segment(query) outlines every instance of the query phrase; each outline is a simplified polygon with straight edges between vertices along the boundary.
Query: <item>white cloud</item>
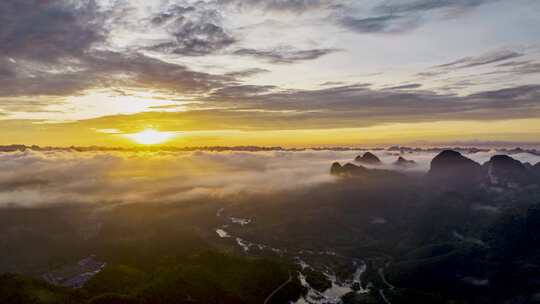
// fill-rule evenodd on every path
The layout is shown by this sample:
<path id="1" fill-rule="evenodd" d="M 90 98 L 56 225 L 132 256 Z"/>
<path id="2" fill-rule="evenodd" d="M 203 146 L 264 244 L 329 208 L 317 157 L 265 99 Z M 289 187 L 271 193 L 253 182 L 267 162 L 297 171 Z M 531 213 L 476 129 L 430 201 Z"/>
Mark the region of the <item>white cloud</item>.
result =
<path id="1" fill-rule="evenodd" d="M 340 156 L 333 153 L 321 152 L 212 153 L 208 152 L 180 152 L 176 153 L 162 152 L 151 153 L 59 152 L 43 152 L 28 151 L 0 154 L 0 206 L 14 205 L 21 206 L 40 206 L 65 203 L 110 204 L 152 202 L 173 202 L 205 196 L 221 197 L 234 194 L 271 192 L 331 182 L 335 179 L 328 174 L 329 163 Z"/>
<path id="2" fill-rule="evenodd" d="M 342 163 L 353 162 L 356 155 L 363 153 L 358 151 L 311 151 L 293 152 L 285 151 L 263 152 L 152 152 L 127 153 L 113 152 L 69 152 L 65 151 L 39 152 L 28 150 L 24 152 L 0 153 L 0 207 L 9 205 L 35 207 L 59 204 L 93 204 L 102 206 L 131 203 L 171 203 L 200 198 L 222 198 L 226 196 L 285 191 L 331 183 L 337 180 L 329 174 L 331 162 L 338 161 Z M 414 160 L 420 165 L 412 171 L 427 171 L 431 160 L 437 153 L 421 152 L 403 155 L 408 159 Z M 383 168 L 394 169 L 391 164 L 397 159 L 397 154 L 384 151 L 373 151 L 385 164 Z M 482 164 L 497 152 L 494 151 L 465 155 Z M 513 155 L 518 160 L 534 164 L 540 161 L 540 157 L 525 153 Z"/>

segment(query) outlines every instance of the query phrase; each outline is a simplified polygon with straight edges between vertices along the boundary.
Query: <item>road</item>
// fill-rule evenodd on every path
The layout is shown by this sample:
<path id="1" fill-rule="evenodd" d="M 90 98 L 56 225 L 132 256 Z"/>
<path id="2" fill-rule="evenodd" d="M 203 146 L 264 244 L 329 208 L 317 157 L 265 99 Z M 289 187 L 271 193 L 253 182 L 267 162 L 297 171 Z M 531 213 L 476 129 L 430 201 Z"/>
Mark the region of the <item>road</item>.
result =
<path id="1" fill-rule="evenodd" d="M 382 267 L 378 268 L 378 273 L 382 281 L 387 287 L 387 289 L 391 290 L 395 289 L 395 286 L 394 286 L 387 281 L 385 274 L 385 269 L 389 268 L 392 262 L 393 258 L 391 256 L 390 259 L 385 263 L 384 267 Z M 388 304 L 392 304 L 388 299 L 385 294 L 385 289 L 379 289 L 378 291 L 383 301 Z"/>
<path id="2" fill-rule="evenodd" d="M 394 286 L 387 281 L 384 272 L 384 268 L 379 268 L 378 271 L 380 277 L 384 284 L 391 290 L 395 288 Z"/>
<path id="3" fill-rule="evenodd" d="M 290 272 L 289 271 L 289 275 L 288 279 L 277 288 L 265 299 L 264 304 L 267 304 L 274 295 L 285 286 L 291 282 L 292 282 L 292 276 Z"/>
<path id="4" fill-rule="evenodd" d="M 384 295 L 384 290 L 380 289 L 382 290 L 379 290 L 379 293 L 384 302 L 388 304 L 391 304 L 391 302 L 387 299 L 385 293 Z"/>

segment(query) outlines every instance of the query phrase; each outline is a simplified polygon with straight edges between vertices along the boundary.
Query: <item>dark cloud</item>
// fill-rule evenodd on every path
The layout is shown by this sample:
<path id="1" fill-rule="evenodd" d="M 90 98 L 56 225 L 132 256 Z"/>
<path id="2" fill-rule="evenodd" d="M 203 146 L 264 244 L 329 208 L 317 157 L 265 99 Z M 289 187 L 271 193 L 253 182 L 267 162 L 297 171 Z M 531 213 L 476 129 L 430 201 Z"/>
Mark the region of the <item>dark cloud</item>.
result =
<path id="1" fill-rule="evenodd" d="M 417 89 L 423 86 L 421 85 L 423 84 L 414 83 L 412 84 L 407 84 L 396 86 L 388 87 L 384 89 L 391 90 L 404 90 L 413 89 Z"/>
<path id="2" fill-rule="evenodd" d="M 444 81 L 450 83 L 448 84 L 438 88 L 439 90 L 450 91 L 459 90 L 465 88 L 476 86 L 482 84 L 481 82 L 476 82 L 471 80 L 465 79 L 463 79 L 455 81 L 452 79 L 448 79 Z"/>
<path id="3" fill-rule="evenodd" d="M 526 65 L 533 63 L 532 62 L 528 60 L 523 60 L 525 61 L 513 61 L 502 63 L 495 66 L 499 67 L 518 67 Z"/>
<path id="4" fill-rule="evenodd" d="M 5 58 L 6 57 L 2 58 L 0 56 L 0 81 L 4 79 L 8 79 L 14 77 L 15 75 L 15 63 L 13 59 Z"/>
<path id="5" fill-rule="evenodd" d="M 323 87 L 330 86 L 341 86 L 345 85 L 345 83 L 340 81 L 329 81 L 327 82 L 322 83 L 319 85 Z"/>
<path id="6" fill-rule="evenodd" d="M 524 54 L 513 51 L 505 50 L 487 53 L 479 56 L 473 57 L 467 57 L 459 59 L 455 61 L 435 66 L 435 68 L 442 68 L 457 69 L 475 67 L 499 62 L 520 57 Z"/>
<path id="7" fill-rule="evenodd" d="M 36 71 L 30 75 L 26 74 L 15 74 L 8 78 L 0 78 L 0 97 L 32 96 L 45 95 L 64 96 L 78 93 L 83 91 L 100 85 L 97 79 L 94 78 L 92 73 L 87 74 L 80 72 L 52 73 L 44 71 Z"/>
<path id="8" fill-rule="evenodd" d="M 254 88 L 245 89 L 237 88 L 234 95 L 222 95 L 215 96 L 208 102 L 213 102 L 239 108 L 273 112 L 269 117 L 264 117 L 264 123 L 286 122 L 293 125 L 287 127 L 335 127 L 358 126 L 393 122 L 441 120 L 450 119 L 491 119 L 537 117 L 540 113 L 540 86 L 525 86 L 508 88 L 497 91 L 488 91 L 466 96 L 458 96 L 450 94 L 440 94 L 429 91 L 374 90 L 366 85 L 339 86 L 317 90 L 274 92 L 253 94 Z"/>
<path id="9" fill-rule="evenodd" d="M 233 77 L 215 75 L 193 71 L 184 66 L 170 63 L 137 53 L 122 53 L 101 51 L 89 53 L 78 59 L 76 65 L 61 73 L 56 73 L 45 70 L 34 71 L 30 74 L 20 73 L 11 78 L 0 78 L 0 96 L 19 96 L 48 95 L 63 96 L 77 94 L 91 88 L 109 88 L 126 87 L 186 94 L 198 94 L 207 92 L 212 89 L 220 87 L 233 81 Z"/>
<path id="10" fill-rule="evenodd" d="M 352 31 L 359 33 L 389 33 L 402 32 L 410 29 L 416 27 L 416 22 L 411 19 L 407 19 L 402 16 L 396 15 L 385 15 L 381 16 L 364 18 L 358 18 L 351 16 L 345 16 L 338 19 L 338 23 L 342 26 Z"/>
<path id="11" fill-rule="evenodd" d="M 212 89 L 220 87 L 234 80 L 229 77 L 193 71 L 185 66 L 170 63 L 143 55 L 138 53 L 130 54 L 122 54 L 111 52 L 102 52 L 96 54 L 87 60 L 89 65 L 96 74 L 106 81 L 112 82 L 110 86 L 119 85 L 117 86 L 135 87 L 145 89 L 151 89 L 184 94 L 198 94 L 207 92 Z"/>
<path id="12" fill-rule="evenodd" d="M 2 0 L 0 4 L 0 55 L 16 58 L 22 58 L 34 61 L 52 61 L 65 57 L 78 57 L 94 44 L 103 40 L 105 36 L 105 30 L 102 25 L 100 13 L 94 0 L 73 1 L 63 0 Z"/>
<path id="13" fill-rule="evenodd" d="M 172 39 L 166 42 L 162 42 L 151 47 L 148 49 L 188 56 L 201 56 L 210 54 L 225 48 L 235 43 L 236 39 L 220 25 L 222 17 L 219 11 L 215 9 L 208 8 L 201 4 L 197 7 L 193 6 L 181 7 L 183 6 L 175 6 L 168 10 L 159 14 L 151 19 L 152 24 L 165 27 L 170 34 Z"/>
<path id="14" fill-rule="evenodd" d="M 391 14 L 414 13 L 434 10 L 443 9 L 450 9 L 465 10 L 475 8 L 485 3 L 498 1 L 496 0 L 416 0 L 410 1 L 390 0 L 386 0 L 384 3 L 375 7 L 375 11 L 384 14 Z"/>
<path id="15" fill-rule="evenodd" d="M 62 97 L 81 93 L 86 90 L 96 88 L 105 88 L 132 87 L 186 94 L 192 94 L 206 92 L 234 80 L 234 76 L 219 76 L 191 70 L 185 66 L 170 63 L 129 50 L 119 51 L 104 51 L 96 46 L 106 46 L 107 35 L 112 23 L 117 22 L 124 23 L 131 8 L 124 3 L 105 8 L 98 5 L 95 0 L 72 1 L 68 0 L 7 0 L 0 2 L 0 97 L 34 96 L 45 95 Z M 152 25 L 167 27 L 174 39 L 153 48 L 164 50 L 170 47 L 170 52 L 185 55 L 202 55 L 211 53 L 235 42 L 218 24 L 220 16 L 217 11 L 204 7 L 200 9 L 176 6 L 150 19 Z"/>
<path id="16" fill-rule="evenodd" d="M 153 24 L 157 26 L 163 25 L 178 18 L 183 16 L 188 13 L 195 12 L 196 8 L 193 6 L 173 6 L 173 7 L 169 9 L 157 14 L 151 18 L 152 25 Z"/>
<path id="17" fill-rule="evenodd" d="M 264 93 L 266 93 L 272 90 L 279 89 L 275 86 L 271 86 L 249 85 L 237 85 L 235 86 L 229 86 L 215 90 L 212 94 L 214 100 L 227 99 L 232 98 L 232 99 L 236 98 L 240 96 L 250 96 L 252 97 Z"/>
<path id="18" fill-rule="evenodd" d="M 457 60 L 434 66 L 425 71 L 415 74 L 420 79 L 433 78 L 448 74 L 462 69 L 492 66 L 498 68 L 512 68 L 510 69 L 502 70 L 502 69 L 479 73 L 474 76 L 476 84 L 480 82 L 478 77 L 499 74 L 530 74 L 538 72 L 535 70 L 540 68 L 529 61 L 506 61 L 524 56 L 525 54 L 509 50 L 501 50 L 499 51 L 493 51 L 477 56 L 472 56 L 461 58 Z M 460 82 L 467 79 L 462 78 L 473 77 L 473 75 L 468 76 L 460 76 L 458 82 Z M 497 84 L 495 83 L 489 83 L 494 80 L 484 80 L 484 84 Z M 451 80 L 455 82 L 453 78 L 447 78 L 446 81 Z"/>
<path id="19" fill-rule="evenodd" d="M 519 101 L 517 100 L 525 101 L 529 101 L 533 103 L 537 104 L 540 99 L 540 85 L 524 85 L 526 86 L 521 86 L 496 90 L 482 92 L 471 95 L 472 98 L 477 98 L 493 100 L 497 100 L 498 101 L 503 100 L 505 101 L 510 100 Z"/>
<path id="20" fill-rule="evenodd" d="M 334 19 L 338 25 L 357 33 L 401 33 L 411 31 L 422 25 L 429 20 L 428 15 L 431 11 L 439 10 L 452 11 L 454 14 L 443 14 L 438 18 L 450 18 L 462 13 L 466 12 L 488 2 L 494 2 L 499 0 L 415 0 L 411 1 L 393 0 L 388 0 L 372 8 L 367 15 L 361 16 L 354 15 L 354 5 L 349 4 L 340 6 L 335 8 Z"/>
<path id="21" fill-rule="evenodd" d="M 224 5 L 232 5 L 239 9 L 244 9 L 257 8 L 266 11 L 288 12 L 301 13 L 311 10 L 335 6 L 341 1 L 319 0 L 286 0 L 288 1 L 280 0 L 217 0 L 218 3 Z"/>
<path id="22" fill-rule="evenodd" d="M 200 24 L 186 23 L 173 34 L 177 41 L 171 42 L 161 43 L 153 46 L 148 49 L 187 56 L 201 56 L 210 54 L 229 46 L 234 43 L 236 40 L 224 32 L 222 28 L 216 25 L 208 23 L 204 24 Z"/>
<path id="23" fill-rule="evenodd" d="M 512 61 L 504 63 L 497 65 L 497 67 L 510 68 L 509 70 L 501 70 L 497 72 L 501 73 L 512 73 L 521 75 L 536 74 L 540 74 L 540 62 L 537 62 L 528 60 L 526 61 Z"/>
<path id="24" fill-rule="evenodd" d="M 311 60 L 317 59 L 323 56 L 340 51 L 341 50 L 335 49 L 320 49 L 298 50 L 291 47 L 285 48 L 277 48 L 269 50 L 265 50 L 251 49 L 247 48 L 239 49 L 233 52 L 234 55 L 243 56 L 248 56 L 265 60 L 272 63 L 279 64 L 293 63 L 302 61 Z"/>
<path id="25" fill-rule="evenodd" d="M 446 72 L 438 70 L 439 71 L 429 71 L 417 73 L 416 76 L 422 78 L 429 78 L 439 76 L 445 74 L 446 74 Z"/>
<path id="26" fill-rule="evenodd" d="M 228 73 L 225 75 L 237 78 L 246 78 L 254 76 L 261 74 L 270 73 L 271 71 L 266 69 L 256 68 L 250 68 L 252 69 L 247 69 Z"/>

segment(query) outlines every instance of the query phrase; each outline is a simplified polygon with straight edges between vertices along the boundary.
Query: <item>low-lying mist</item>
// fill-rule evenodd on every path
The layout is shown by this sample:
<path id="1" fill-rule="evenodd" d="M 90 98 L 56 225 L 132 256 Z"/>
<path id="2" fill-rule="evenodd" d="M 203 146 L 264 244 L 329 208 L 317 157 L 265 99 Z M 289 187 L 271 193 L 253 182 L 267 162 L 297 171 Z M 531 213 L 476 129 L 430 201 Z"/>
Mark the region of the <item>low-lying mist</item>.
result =
<path id="1" fill-rule="evenodd" d="M 363 151 L 309 151 L 237 152 L 81 152 L 52 151 L 44 152 L 28 150 L 22 152 L 0 153 L 0 207 L 14 206 L 29 207 L 38 207 L 63 204 L 90 204 L 106 206 L 134 203 L 169 203 L 207 197 L 221 197 L 248 194 L 278 192 L 335 182 L 336 178 L 328 174 L 332 161 L 351 162 Z M 430 161 L 437 154 L 433 152 L 415 152 L 403 154 L 405 158 L 417 162 L 417 166 L 406 170 L 412 172 L 423 172 L 428 170 Z M 398 153 L 386 151 L 373 151 L 385 163 L 381 168 L 399 170 L 391 164 L 399 157 Z M 466 156 L 480 163 L 487 161 L 496 151 L 467 154 Z M 525 153 L 511 155 L 516 159 L 534 164 L 540 161 L 540 157 Z"/>

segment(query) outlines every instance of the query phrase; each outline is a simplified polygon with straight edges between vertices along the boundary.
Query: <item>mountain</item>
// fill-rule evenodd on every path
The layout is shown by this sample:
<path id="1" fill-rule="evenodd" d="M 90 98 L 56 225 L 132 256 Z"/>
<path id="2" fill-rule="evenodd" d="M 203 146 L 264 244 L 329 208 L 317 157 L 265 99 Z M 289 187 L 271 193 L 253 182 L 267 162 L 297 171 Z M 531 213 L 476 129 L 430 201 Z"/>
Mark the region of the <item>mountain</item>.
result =
<path id="1" fill-rule="evenodd" d="M 331 169 L 331 174 L 336 175 L 345 175 L 349 176 L 354 175 L 359 175 L 368 171 L 368 169 L 362 166 L 357 166 L 353 164 L 349 163 L 348 163 L 343 166 L 338 162 L 336 162 L 332 164 Z"/>
<path id="2" fill-rule="evenodd" d="M 355 159 L 355 161 L 362 164 L 371 165 L 381 165 L 382 163 L 380 159 L 377 156 L 370 152 L 366 152 L 361 156 L 357 156 Z"/>
<path id="3" fill-rule="evenodd" d="M 431 161 L 431 165 L 427 177 L 430 182 L 449 187 L 475 185 L 481 182 L 484 175 L 484 171 L 481 165 L 457 152 L 452 150 L 445 150 L 440 153 Z"/>
<path id="4" fill-rule="evenodd" d="M 342 166 L 337 162 L 334 162 L 330 170 L 331 174 L 344 177 L 352 177 L 372 179 L 385 179 L 400 178 L 404 176 L 397 172 L 389 170 L 371 169 L 349 163 Z"/>
<path id="5" fill-rule="evenodd" d="M 537 180 L 539 180 L 540 182 L 540 162 L 538 163 L 530 168 L 530 169 L 537 178 Z"/>
<path id="6" fill-rule="evenodd" d="M 418 164 L 413 160 L 408 160 L 400 156 L 394 163 L 395 166 L 406 167 L 410 167 L 415 166 Z"/>
<path id="7" fill-rule="evenodd" d="M 523 163 L 507 155 L 494 155 L 489 161 L 484 164 L 487 172 L 487 179 L 490 184 L 511 188 L 513 188 L 534 183 L 534 178 L 532 170 L 527 168 Z"/>

